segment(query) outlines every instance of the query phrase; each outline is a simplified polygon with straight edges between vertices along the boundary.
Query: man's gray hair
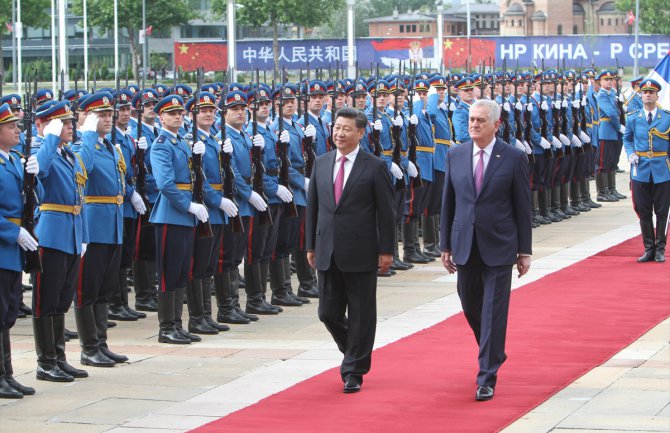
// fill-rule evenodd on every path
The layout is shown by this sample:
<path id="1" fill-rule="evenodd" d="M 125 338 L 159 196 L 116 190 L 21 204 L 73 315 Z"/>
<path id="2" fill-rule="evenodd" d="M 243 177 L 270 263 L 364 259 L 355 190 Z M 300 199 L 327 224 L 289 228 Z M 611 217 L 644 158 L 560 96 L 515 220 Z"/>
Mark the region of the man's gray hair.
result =
<path id="1" fill-rule="evenodd" d="M 471 104 L 471 109 L 481 106 L 486 107 L 488 110 L 489 115 L 488 116 L 488 120 L 494 123 L 500 119 L 501 112 L 501 108 L 495 100 L 487 99 L 480 99 Z"/>

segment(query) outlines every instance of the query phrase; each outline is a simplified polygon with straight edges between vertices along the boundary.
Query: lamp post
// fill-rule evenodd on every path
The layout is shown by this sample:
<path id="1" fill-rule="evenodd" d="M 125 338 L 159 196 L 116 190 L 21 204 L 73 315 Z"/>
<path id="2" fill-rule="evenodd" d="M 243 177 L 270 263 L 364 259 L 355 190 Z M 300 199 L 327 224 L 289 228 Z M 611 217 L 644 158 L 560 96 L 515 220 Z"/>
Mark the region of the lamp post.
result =
<path id="1" fill-rule="evenodd" d="M 15 24 L 15 32 L 17 44 L 17 63 L 16 72 L 18 93 L 22 94 L 23 90 L 22 89 L 23 85 L 22 76 L 22 32 L 21 9 L 21 0 L 17 0 L 17 20 Z"/>
<path id="2" fill-rule="evenodd" d="M 144 88 L 144 84 L 147 79 L 147 70 L 148 48 L 148 37 L 146 29 L 147 29 L 146 18 L 146 0 L 142 0 L 142 25 L 143 29 L 142 31 L 144 35 L 143 41 L 142 54 L 143 76 L 142 83 Z"/>
<path id="3" fill-rule="evenodd" d="M 233 82 L 236 81 L 236 38 L 235 15 L 235 0 L 227 0 L 227 13 L 228 35 L 228 65 L 230 72 L 229 82 Z"/>
<path id="4" fill-rule="evenodd" d="M 636 0 L 635 19 L 635 31 L 634 48 L 634 58 L 633 77 L 638 77 L 638 73 L 639 43 L 639 0 Z"/>
<path id="5" fill-rule="evenodd" d="M 58 18 L 59 26 L 58 24 L 59 35 L 58 39 L 59 45 L 59 70 L 64 76 L 62 92 L 68 90 L 69 86 L 69 71 L 67 57 L 67 41 L 66 18 L 66 9 L 65 0 L 58 0 Z"/>
<path id="6" fill-rule="evenodd" d="M 347 0 L 347 24 L 348 46 L 348 76 L 355 77 L 355 60 L 356 56 L 354 44 L 355 31 L 354 30 L 354 14 L 355 0 Z"/>
<path id="7" fill-rule="evenodd" d="M 85 84 L 86 88 L 88 88 L 88 79 L 89 75 L 88 73 L 89 69 L 88 54 L 88 36 L 87 13 L 87 0 L 83 0 L 83 29 L 84 35 L 83 44 L 84 72 L 84 77 L 83 77 Z"/>
<path id="8" fill-rule="evenodd" d="M 118 67 L 119 69 L 118 46 L 118 1 L 114 0 L 113 7 L 113 11 L 114 19 L 113 17 L 114 24 L 113 22 L 114 42 L 114 73 L 115 82 L 117 77 L 119 77 L 119 72 Z"/>
<path id="9" fill-rule="evenodd" d="M 444 51 L 444 33 L 443 29 L 444 21 L 444 15 L 443 17 L 444 8 L 442 0 L 438 0 L 436 3 L 437 17 L 437 50 L 435 58 L 437 63 L 438 70 L 442 73 L 444 72 L 444 61 L 443 57 Z"/>

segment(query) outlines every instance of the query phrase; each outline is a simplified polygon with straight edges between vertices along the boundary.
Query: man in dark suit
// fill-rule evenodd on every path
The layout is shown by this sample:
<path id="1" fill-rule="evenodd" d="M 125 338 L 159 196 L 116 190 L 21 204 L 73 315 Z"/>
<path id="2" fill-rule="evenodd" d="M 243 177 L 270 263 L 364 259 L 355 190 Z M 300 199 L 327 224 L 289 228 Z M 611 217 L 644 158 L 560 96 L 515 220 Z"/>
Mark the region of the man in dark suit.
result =
<path id="1" fill-rule="evenodd" d="M 319 317 L 333 337 L 344 357 L 340 371 L 344 384 L 344 393 L 358 392 L 362 383 L 362 376 L 369 371 L 376 328 L 376 298 L 377 268 L 386 273 L 393 260 L 395 221 L 392 186 L 386 163 L 371 154 L 361 151 L 359 143 L 365 132 L 368 122 L 364 112 L 351 108 L 343 108 L 338 111 L 332 135 L 337 148 L 321 156 L 316 160 L 308 193 L 308 206 L 306 220 L 306 245 L 308 262 L 318 271 L 319 303 Z"/>
<path id="2" fill-rule="evenodd" d="M 520 278 L 529 270 L 531 259 L 531 214 L 529 172 L 527 158 L 524 152 L 495 137 L 500 124 L 500 107 L 492 100 L 479 100 L 472 105 L 469 114 L 469 133 L 472 140 L 448 150 L 441 218 L 441 234 L 440 245 L 442 262 L 449 273 L 458 272 L 457 289 L 465 315 L 479 345 L 479 371 L 477 378 L 476 400 L 483 401 L 493 398 L 498 370 L 506 358 L 505 349 L 506 330 L 511 287 L 512 267 L 516 263 Z"/>

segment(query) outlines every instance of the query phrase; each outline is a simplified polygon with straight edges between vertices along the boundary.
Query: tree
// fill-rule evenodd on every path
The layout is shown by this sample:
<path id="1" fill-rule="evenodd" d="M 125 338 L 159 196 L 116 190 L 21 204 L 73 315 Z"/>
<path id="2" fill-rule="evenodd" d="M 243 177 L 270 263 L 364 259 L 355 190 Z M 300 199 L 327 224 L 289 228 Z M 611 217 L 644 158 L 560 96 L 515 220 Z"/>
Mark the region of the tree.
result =
<path id="1" fill-rule="evenodd" d="M 256 26 L 268 25 L 272 28 L 274 63 L 276 69 L 279 64 L 279 47 L 278 36 L 280 24 L 293 24 L 308 27 L 312 27 L 326 23 L 330 20 L 332 12 L 344 4 L 344 0 L 237 0 L 236 18 L 238 22 Z M 214 0 L 213 9 L 222 15 L 226 8 L 226 0 Z"/>
<path id="2" fill-rule="evenodd" d="M 347 24 L 347 7 L 345 6 L 335 10 L 332 14 L 332 18 L 330 22 L 319 26 L 318 31 L 318 37 L 323 38 L 346 38 Z M 367 37 L 369 34 L 369 26 L 364 20 L 371 16 L 370 11 L 370 5 L 368 1 L 356 1 L 354 9 L 354 14 L 355 18 L 354 29 L 356 37 Z"/>
<path id="3" fill-rule="evenodd" d="M 147 26 L 153 26 L 154 32 L 185 24 L 190 20 L 197 17 L 197 9 L 191 0 L 146 0 L 146 18 Z M 124 29 L 126 30 L 131 48 L 132 58 L 132 67 L 134 78 L 137 79 L 139 75 L 139 65 L 141 57 L 141 46 L 139 42 L 139 31 L 142 27 L 142 1 L 118 0 L 118 12 L 119 34 Z M 87 0 L 87 10 L 96 12 L 88 14 L 89 27 L 97 27 L 103 30 L 113 30 L 114 17 L 113 10 L 114 1 L 106 0 Z M 74 9 L 78 13 L 82 13 L 83 3 L 79 0 Z"/>
<path id="4" fill-rule="evenodd" d="M 45 12 L 50 8 L 50 0 L 21 0 L 21 18 L 24 29 L 31 27 L 48 27 L 50 22 L 50 13 Z M 5 23 L 12 24 L 12 0 L 0 0 L 0 38 L 5 34 L 10 33 Z M 4 59 L 0 55 L 0 71 L 4 72 Z"/>
<path id="5" fill-rule="evenodd" d="M 636 17 L 639 21 L 640 31 L 645 33 L 660 34 L 670 34 L 670 14 L 668 11 L 668 5 L 667 0 L 640 0 L 640 16 Z M 624 12 L 635 11 L 635 0 L 617 0 L 616 5 L 617 9 Z"/>
<path id="6" fill-rule="evenodd" d="M 398 13 L 405 13 L 409 10 L 414 11 L 419 11 L 419 10 L 427 12 L 434 9 L 435 2 L 430 0 L 370 0 L 370 10 L 371 14 L 368 18 L 393 15 L 394 9 L 397 9 Z"/>

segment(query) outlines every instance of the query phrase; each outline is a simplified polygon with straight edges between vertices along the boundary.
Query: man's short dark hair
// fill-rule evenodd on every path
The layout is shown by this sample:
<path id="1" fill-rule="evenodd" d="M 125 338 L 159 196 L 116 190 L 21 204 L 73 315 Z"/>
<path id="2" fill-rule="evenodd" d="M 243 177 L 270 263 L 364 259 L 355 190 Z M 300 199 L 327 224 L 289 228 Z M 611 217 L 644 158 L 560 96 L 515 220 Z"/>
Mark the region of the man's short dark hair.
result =
<path id="1" fill-rule="evenodd" d="M 358 129 L 364 129 L 368 126 L 368 121 L 367 117 L 364 112 L 358 109 L 351 107 L 344 107 L 337 111 L 336 120 L 340 117 L 349 118 L 355 120 L 355 124 Z"/>

